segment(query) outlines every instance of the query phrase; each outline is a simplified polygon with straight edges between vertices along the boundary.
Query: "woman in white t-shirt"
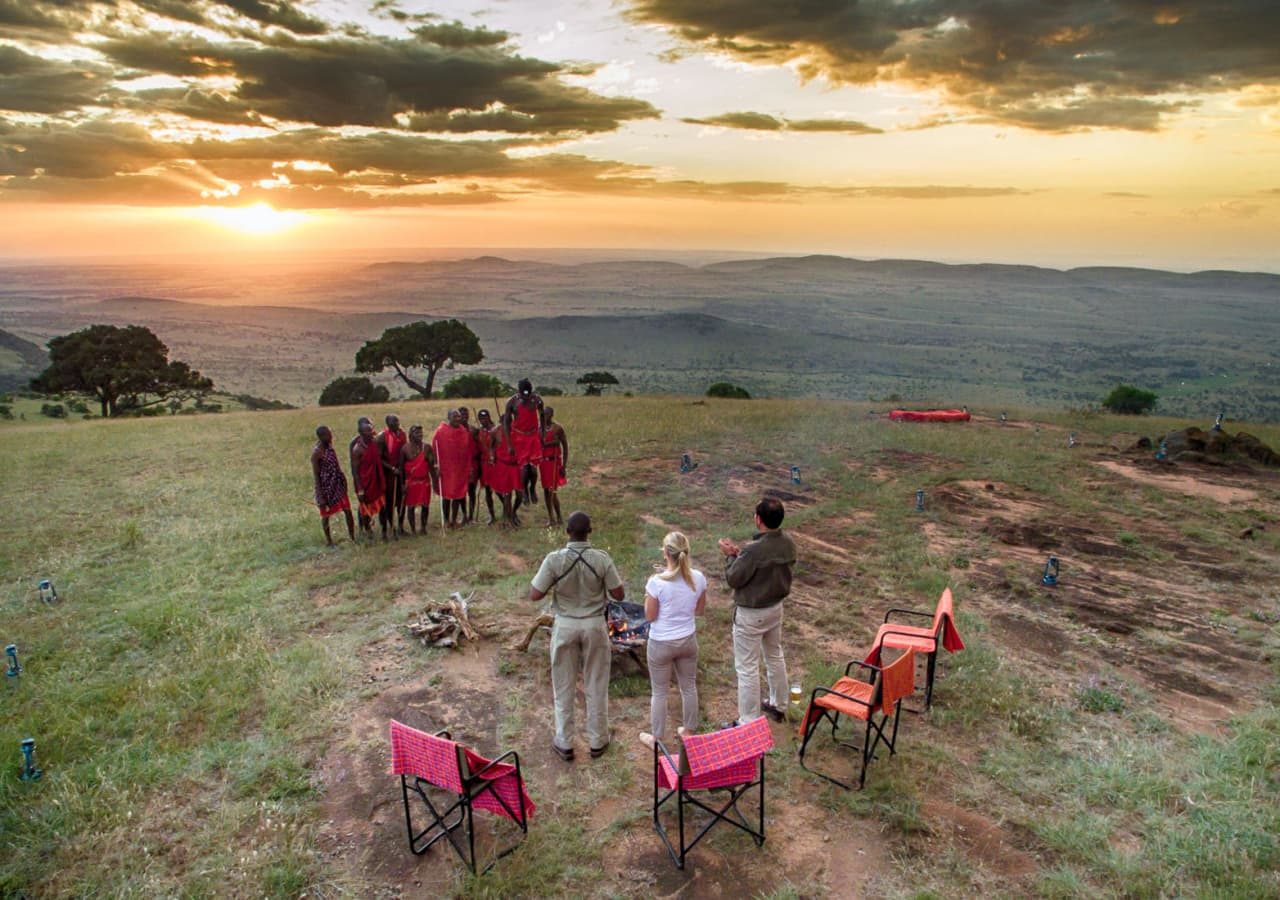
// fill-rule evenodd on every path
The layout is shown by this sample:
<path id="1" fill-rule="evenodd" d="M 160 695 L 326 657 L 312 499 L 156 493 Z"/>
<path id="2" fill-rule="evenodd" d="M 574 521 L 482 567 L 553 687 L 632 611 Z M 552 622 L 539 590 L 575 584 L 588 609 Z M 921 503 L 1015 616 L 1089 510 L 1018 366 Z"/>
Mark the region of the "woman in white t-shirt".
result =
<path id="1" fill-rule="evenodd" d="M 696 731 L 698 723 L 698 701 L 696 679 L 698 647 L 696 638 L 695 617 L 703 614 L 706 598 L 707 583 L 705 575 L 691 566 L 689 540 L 681 532 L 671 532 L 664 538 L 662 548 L 666 569 L 650 578 L 646 585 L 645 617 L 651 623 L 647 647 L 647 659 L 651 684 L 651 734 L 642 733 L 641 738 L 650 747 L 654 738 L 664 741 L 668 691 L 673 670 L 681 693 L 683 728 L 690 732 Z"/>

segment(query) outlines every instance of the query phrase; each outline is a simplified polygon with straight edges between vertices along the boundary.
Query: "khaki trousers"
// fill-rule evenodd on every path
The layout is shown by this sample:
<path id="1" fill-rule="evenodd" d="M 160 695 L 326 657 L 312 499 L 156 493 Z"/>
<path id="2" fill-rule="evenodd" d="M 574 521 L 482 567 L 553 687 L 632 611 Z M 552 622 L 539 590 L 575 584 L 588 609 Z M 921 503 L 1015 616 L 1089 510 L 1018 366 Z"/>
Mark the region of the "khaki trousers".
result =
<path id="1" fill-rule="evenodd" d="M 561 748 L 572 749 L 575 735 L 574 712 L 577 676 L 581 670 L 585 697 L 587 726 L 586 730 L 590 748 L 598 749 L 608 745 L 610 738 L 608 719 L 608 689 L 610 676 L 611 654 L 606 623 L 603 615 L 582 619 L 556 615 L 552 629 L 550 655 L 555 717 L 555 744 Z"/>
<path id="2" fill-rule="evenodd" d="M 789 690 L 782 646 L 782 612 L 783 602 L 779 602 L 770 607 L 759 609 L 735 607 L 733 629 L 734 655 L 738 689 L 738 722 L 745 723 L 761 716 L 759 672 L 762 652 L 765 660 L 770 705 L 780 709 L 785 708 Z"/>
<path id="3" fill-rule="evenodd" d="M 659 740 L 666 740 L 665 726 L 667 715 L 667 699 L 673 670 L 678 684 L 682 702 L 682 725 L 690 733 L 696 733 L 698 724 L 698 696 L 696 683 L 698 648 L 696 633 L 670 641 L 650 639 L 645 650 L 651 685 L 651 733 Z"/>

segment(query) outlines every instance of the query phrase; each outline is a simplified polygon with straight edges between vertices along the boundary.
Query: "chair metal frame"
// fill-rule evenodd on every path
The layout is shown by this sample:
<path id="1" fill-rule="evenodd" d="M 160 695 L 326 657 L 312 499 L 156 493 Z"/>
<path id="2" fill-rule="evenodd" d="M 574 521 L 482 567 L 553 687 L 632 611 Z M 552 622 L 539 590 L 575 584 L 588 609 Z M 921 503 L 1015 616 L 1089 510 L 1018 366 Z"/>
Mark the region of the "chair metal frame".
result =
<path id="1" fill-rule="evenodd" d="M 523 802 L 514 811 L 495 789 L 494 780 L 484 778 L 485 773 L 508 759 L 513 760 L 518 788 L 523 795 L 524 783 L 519 757 L 515 750 L 509 751 L 494 759 L 478 771 L 469 774 L 461 748 L 458 744 L 458 764 L 463 790 L 460 794 L 415 774 L 411 786 L 408 772 L 400 775 L 409 848 L 416 855 L 421 855 L 444 837 L 473 874 L 477 874 L 473 800 L 487 792 L 491 794 L 519 827 L 525 836 L 528 832 L 528 821 Z M 409 792 L 417 794 L 432 816 L 432 822 L 415 834 Z M 458 799 L 440 811 L 425 790 L 428 786 L 444 791 Z M 517 842 L 502 851 L 478 874 L 488 872 L 498 860 L 514 851 L 521 844 Z M 467 838 L 465 851 L 455 831 L 464 825 Z M 442 729 L 432 736 L 452 741 L 450 733 Z M 446 820 L 456 813 L 457 819 L 451 823 Z M 430 833 L 439 830 L 436 834 L 425 840 Z"/>
<path id="2" fill-rule="evenodd" d="M 751 836 L 758 848 L 765 842 L 765 772 L 763 751 L 756 761 L 756 777 L 749 782 L 715 787 L 686 787 L 686 779 L 693 777 L 682 772 L 678 761 L 672 757 L 662 741 L 654 740 L 653 824 L 677 868 L 684 869 L 688 852 L 719 822 L 726 822 Z M 759 829 L 753 828 L 737 805 L 750 789 L 759 786 Z M 686 844 L 685 810 L 687 806 L 695 806 L 711 815 L 711 819 Z M 678 850 L 660 819 L 660 810 L 674 795 L 676 799 Z M 728 790 L 729 796 L 724 805 L 717 809 L 703 802 L 689 793 L 694 790 Z M 664 757 L 676 775 L 676 786 L 663 793 L 659 781 L 661 762 Z"/>
<path id="3" fill-rule="evenodd" d="M 869 700 L 849 695 L 827 687 L 818 687 L 813 690 L 804 720 L 805 728 L 798 753 L 800 765 L 803 769 L 849 791 L 853 787 L 832 776 L 811 768 L 805 761 L 805 753 L 810 740 L 824 719 L 830 720 L 832 741 L 838 745 L 860 751 L 861 765 L 858 784 L 859 791 L 865 787 L 866 774 L 869 763 L 874 760 L 877 747 L 882 743 L 888 748 L 891 756 L 895 754 L 902 701 L 900 696 L 894 704 L 892 732 L 887 736 L 884 729 L 891 715 L 881 712 L 880 721 L 876 722 L 876 710 L 881 706 L 883 686 L 883 667 L 856 660 L 846 664 L 844 675 L 848 677 L 855 666 L 871 671 L 874 688 Z M 861 745 L 842 740 L 838 734 L 840 711 L 817 705 L 817 698 L 827 695 L 833 695 L 867 708 L 866 723 Z M 818 715 L 812 715 L 815 709 L 819 710 Z M 914 666 L 914 658 L 910 664 Z"/>
<path id="4" fill-rule="evenodd" d="M 943 631 L 946 626 L 946 619 L 938 613 L 943 601 L 940 596 L 937 606 L 933 612 L 901 608 L 893 608 L 887 611 L 877 637 L 877 662 L 883 646 L 883 637 L 890 635 L 897 635 L 919 642 L 932 641 L 932 649 L 912 648 L 926 657 L 925 701 L 923 710 L 908 708 L 907 712 L 918 713 L 931 709 L 932 695 L 938 656 L 942 643 Z M 911 616 L 937 622 L 931 637 L 926 629 L 911 625 L 912 631 L 887 629 L 883 626 L 891 624 L 890 619 L 894 614 Z"/>

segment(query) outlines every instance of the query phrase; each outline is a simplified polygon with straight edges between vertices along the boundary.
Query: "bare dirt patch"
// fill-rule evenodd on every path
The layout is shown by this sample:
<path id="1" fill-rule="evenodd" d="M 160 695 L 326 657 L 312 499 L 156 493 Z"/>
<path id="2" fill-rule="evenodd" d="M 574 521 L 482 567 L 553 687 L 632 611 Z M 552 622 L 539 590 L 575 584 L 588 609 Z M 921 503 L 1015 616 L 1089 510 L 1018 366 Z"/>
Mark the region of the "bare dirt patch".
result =
<path id="1" fill-rule="evenodd" d="M 923 814 L 933 832 L 947 835 L 965 848 L 968 853 L 996 873 L 1007 878 L 1017 879 L 1029 875 L 1038 869 L 1039 863 L 1034 856 L 1016 847 L 1012 838 L 1002 827 L 985 816 L 941 800 L 928 800 L 923 805 Z"/>
<path id="2" fill-rule="evenodd" d="M 1229 477 L 1221 475 L 1210 476 L 1206 473 L 1197 475 L 1183 474 L 1165 474 L 1138 468 L 1131 464 L 1117 460 L 1095 460 L 1095 465 L 1115 474 L 1143 484 L 1205 498 L 1224 504 L 1243 503 L 1258 500 L 1258 490 L 1231 483 Z"/>

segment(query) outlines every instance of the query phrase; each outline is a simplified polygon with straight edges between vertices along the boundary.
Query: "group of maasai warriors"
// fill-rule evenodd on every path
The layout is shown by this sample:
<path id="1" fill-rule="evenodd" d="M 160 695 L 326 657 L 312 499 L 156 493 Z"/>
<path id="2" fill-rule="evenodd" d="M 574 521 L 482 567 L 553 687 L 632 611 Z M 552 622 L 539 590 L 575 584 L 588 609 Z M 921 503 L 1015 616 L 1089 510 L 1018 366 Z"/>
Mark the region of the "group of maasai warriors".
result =
<path id="1" fill-rule="evenodd" d="M 473 426 L 468 407 L 452 408 L 427 442 L 420 424 L 403 431 L 395 414 L 385 416 L 386 429 L 378 433 L 369 417 L 358 419 L 358 434 L 350 443 L 350 468 L 356 494 L 361 539 L 374 540 L 373 520 L 378 519 L 382 539 L 426 532 L 433 493 L 441 498 L 442 524 L 452 529 L 474 522 L 481 487 L 491 524 L 517 528 L 521 505 L 536 505 L 538 484 L 541 480 L 548 527 L 563 524 L 558 489 L 566 483 L 569 446 L 563 427 L 554 421 L 554 409 L 545 406 L 529 380 L 523 379 L 495 424 L 487 409 L 479 409 Z M 357 539 L 346 478 L 333 447 L 333 432 L 323 424 L 316 429 L 318 441 L 311 454 L 315 494 L 326 542 L 333 546 L 329 518 L 343 511 L 351 540 Z M 501 504 L 501 519 L 495 515 L 494 494 Z"/>

